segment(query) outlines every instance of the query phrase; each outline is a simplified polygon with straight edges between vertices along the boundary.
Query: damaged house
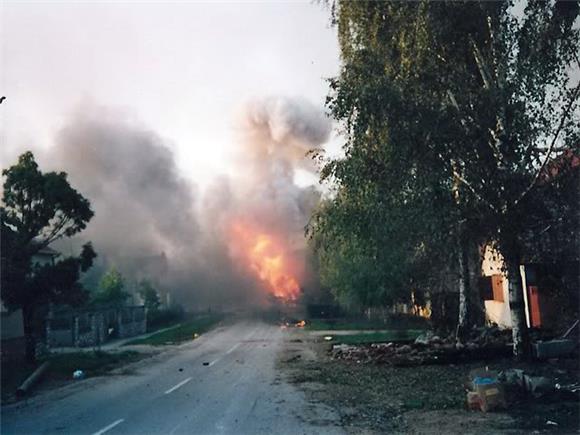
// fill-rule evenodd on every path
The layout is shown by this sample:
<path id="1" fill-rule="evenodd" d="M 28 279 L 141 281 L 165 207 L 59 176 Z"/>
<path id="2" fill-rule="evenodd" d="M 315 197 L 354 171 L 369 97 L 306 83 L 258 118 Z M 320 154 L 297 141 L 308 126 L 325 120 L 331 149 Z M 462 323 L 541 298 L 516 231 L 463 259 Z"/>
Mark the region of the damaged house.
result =
<path id="1" fill-rule="evenodd" d="M 542 222 L 528 238 L 532 240 L 523 256 L 524 262 L 520 267 L 526 321 L 528 328 L 541 328 L 556 331 L 561 331 L 578 319 L 579 313 L 580 260 L 578 226 L 580 219 L 580 208 L 578 202 L 580 195 L 580 157 L 569 150 L 552 161 L 546 168 L 543 174 L 540 188 L 552 188 L 559 193 L 559 201 L 567 205 L 567 218 L 563 219 L 558 213 Z M 480 289 L 484 300 L 487 320 L 501 327 L 509 328 L 512 324 L 509 304 L 508 281 L 503 268 L 503 259 L 491 246 L 487 246 L 484 251 L 482 266 L 482 280 Z M 553 210 L 560 210 L 554 203 Z"/>

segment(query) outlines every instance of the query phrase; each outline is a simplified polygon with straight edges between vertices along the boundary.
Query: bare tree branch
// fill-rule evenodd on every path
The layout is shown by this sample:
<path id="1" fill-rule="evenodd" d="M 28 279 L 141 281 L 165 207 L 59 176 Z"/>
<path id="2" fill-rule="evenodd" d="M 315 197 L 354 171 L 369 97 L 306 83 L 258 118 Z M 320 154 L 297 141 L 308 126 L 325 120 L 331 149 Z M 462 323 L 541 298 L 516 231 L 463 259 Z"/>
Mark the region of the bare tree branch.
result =
<path id="1" fill-rule="evenodd" d="M 467 187 L 468 190 L 480 201 L 488 206 L 494 213 L 498 212 L 497 208 L 480 194 L 476 190 L 465 178 L 461 176 L 453 164 L 453 174 L 456 180 L 460 182 Z"/>
<path id="2" fill-rule="evenodd" d="M 493 84 L 503 97 L 504 81 L 503 74 L 500 73 L 500 68 L 497 64 L 497 59 L 493 43 L 494 36 L 490 22 L 490 18 L 488 16 L 488 24 L 490 35 L 490 48 L 493 55 L 493 60 L 496 70 L 496 74 L 495 81 L 492 81 L 492 76 L 482 54 L 474 40 L 470 38 L 473 49 L 473 54 L 485 88 L 490 90 Z M 499 112 L 497 116 L 497 121 L 496 130 L 489 130 L 493 142 L 489 141 L 488 143 L 493 152 L 498 167 L 505 164 L 504 157 L 499 146 L 502 140 L 501 138 L 506 132 L 506 121 L 505 104 L 499 104 Z"/>
<path id="3" fill-rule="evenodd" d="M 560 122 L 548 149 L 545 157 L 534 177 L 532 181 L 520 195 L 513 205 L 517 205 L 536 185 L 541 176 L 544 171 L 554 149 L 558 138 L 562 130 L 574 104 L 579 96 L 580 88 L 580 82 L 579 82 L 573 92 L 571 100 L 565 109 L 560 121 Z"/>

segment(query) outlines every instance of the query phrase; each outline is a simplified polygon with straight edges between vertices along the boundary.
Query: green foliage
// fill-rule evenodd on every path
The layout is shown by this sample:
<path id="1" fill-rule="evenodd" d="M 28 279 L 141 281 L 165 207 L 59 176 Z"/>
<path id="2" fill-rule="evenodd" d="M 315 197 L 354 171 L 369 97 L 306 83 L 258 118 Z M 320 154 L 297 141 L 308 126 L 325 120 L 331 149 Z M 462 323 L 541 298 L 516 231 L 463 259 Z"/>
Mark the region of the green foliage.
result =
<path id="1" fill-rule="evenodd" d="M 39 170 L 32 153 L 28 152 L 19 157 L 18 163 L 2 171 L 4 178 L 2 204 L 0 211 L 0 228 L 2 249 L 1 258 L 1 278 L 2 300 L 9 309 L 22 308 L 27 346 L 27 355 L 30 360 L 34 359 L 34 331 L 37 311 L 49 302 L 65 303 L 77 306 L 87 301 L 87 293 L 79 282 L 80 274 L 90 268 L 96 255 L 90 243 L 85 244 L 79 257 L 64 258 L 52 264 L 36 265 L 33 261 L 33 256 L 59 238 L 71 236 L 83 230 L 93 215 L 89 201 L 69 185 L 65 172 L 53 172 L 43 173 Z"/>
<path id="2" fill-rule="evenodd" d="M 124 305 L 127 298 L 129 298 L 130 294 L 124 291 L 125 283 L 123 276 L 120 272 L 113 268 L 102 277 L 99 285 L 99 289 L 93 299 L 93 303 L 105 305 Z"/>
<path id="3" fill-rule="evenodd" d="M 32 153 L 28 152 L 20 156 L 17 164 L 2 171 L 4 180 L 1 216 L 2 260 L 2 295 L 4 303 L 11 309 L 27 307 L 31 311 L 33 306 L 49 302 L 80 303 L 86 299 L 86 293 L 78 281 L 80 273 L 89 269 L 96 255 L 90 243 L 84 245 L 80 257 L 67 258 L 52 264 L 38 266 L 33 264 L 32 257 L 51 242 L 63 236 L 70 236 L 82 230 L 93 215 L 88 201 L 68 184 L 66 174 L 51 172 L 43 174 L 38 168 Z"/>
<path id="4" fill-rule="evenodd" d="M 3 193 L 2 222 L 14 231 L 17 245 L 24 248 L 22 255 L 31 256 L 54 241 L 62 237 L 69 237 L 83 230 L 93 215 L 89 201 L 71 187 L 64 172 L 49 172 L 44 174 L 40 171 L 32 153 L 26 152 L 20 156 L 17 164 L 1 172 L 4 177 Z"/>
<path id="5" fill-rule="evenodd" d="M 408 298 L 411 290 L 431 290 L 440 274 L 456 261 L 458 240 L 470 240 L 478 244 L 494 241 L 508 261 L 518 262 L 525 247 L 533 243 L 539 225 L 555 227 L 558 213 L 563 209 L 569 231 L 574 228 L 569 198 L 544 193 L 542 182 L 548 160 L 568 149 L 578 153 L 580 133 L 578 107 L 579 86 L 569 75 L 570 67 L 578 63 L 579 31 L 572 25 L 578 15 L 578 2 L 528 2 L 522 17 L 514 17 L 512 2 L 362 2 L 336 1 L 333 5 L 334 21 L 337 25 L 342 62 L 340 75 L 330 81 L 331 91 L 327 104 L 345 136 L 344 158 L 328 161 L 321 171 L 321 180 L 335 184 L 335 195 L 316 211 L 307 231 L 319 256 L 322 281 L 346 304 L 385 305 Z"/>
<path id="6" fill-rule="evenodd" d="M 160 300 L 159 295 L 157 291 L 153 286 L 151 282 L 147 280 L 141 280 L 138 285 L 138 292 L 144 302 L 145 307 L 148 309 L 148 316 L 153 312 L 158 311 L 160 304 Z"/>
<path id="7" fill-rule="evenodd" d="M 51 301 L 74 306 L 79 306 L 85 304 L 89 298 L 89 293 L 80 283 L 81 273 L 91 267 L 92 262 L 96 255 L 90 242 L 82 246 L 82 251 L 79 257 L 71 257 L 65 258 L 52 264 L 36 265 L 32 266 L 32 274 L 27 280 L 28 285 L 25 291 L 20 293 L 22 297 L 30 297 L 35 300 L 38 305 Z"/>

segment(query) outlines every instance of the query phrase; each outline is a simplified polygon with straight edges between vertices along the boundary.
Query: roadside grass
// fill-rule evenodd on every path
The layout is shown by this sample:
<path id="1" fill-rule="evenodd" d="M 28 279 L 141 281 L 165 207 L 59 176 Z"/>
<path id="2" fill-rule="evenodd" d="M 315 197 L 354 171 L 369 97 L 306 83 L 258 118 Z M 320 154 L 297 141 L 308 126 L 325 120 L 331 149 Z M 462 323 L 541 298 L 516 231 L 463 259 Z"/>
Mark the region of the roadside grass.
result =
<path id="1" fill-rule="evenodd" d="M 304 358 L 282 360 L 278 363 L 288 372 L 290 382 L 298 385 L 316 400 L 329 405 L 340 412 L 342 425 L 350 429 L 349 433 L 518 433 L 580 433 L 580 408 L 576 400 L 563 400 L 557 396 L 546 396 L 540 399 L 521 395 L 521 392 L 505 391 L 509 408 L 497 412 L 485 413 L 466 410 L 465 382 L 470 371 L 482 367 L 483 362 L 479 362 L 409 367 L 395 367 L 385 364 L 359 364 L 352 361 L 331 360 L 318 342 L 319 360 L 314 361 Z M 561 359 L 553 363 L 528 362 L 516 365 L 510 358 L 491 361 L 488 368 L 498 371 L 516 367 L 554 378 L 556 372 L 567 385 L 579 382 L 578 359 Z M 547 421 L 557 422 L 556 429 L 548 427 Z M 311 386 L 323 384 L 315 389 Z"/>
<path id="2" fill-rule="evenodd" d="M 422 330 L 389 330 L 379 332 L 342 335 L 333 336 L 332 342 L 335 344 L 364 344 L 390 342 L 413 341 L 420 335 L 426 331 Z"/>
<path id="3" fill-rule="evenodd" d="M 91 351 L 89 352 L 80 352 L 56 354 L 49 355 L 42 361 L 50 361 L 50 365 L 48 373 L 48 377 L 53 380 L 72 379 L 73 372 L 76 370 L 82 370 L 86 377 L 102 376 L 113 370 L 126 364 L 140 360 L 149 355 L 133 351 L 112 352 L 98 351 Z"/>
<path id="4" fill-rule="evenodd" d="M 395 315 L 387 321 L 371 321 L 364 319 L 351 319 L 347 318 L 329 319 L 317 319 L 315 318 L 307 320 L 306 329 L 313 330 L 425 330 L 429 328 L 428 322 L 424 318 L 408 315 Z"/>
<path id="5" fill-rule="evenodd" d="M 193 339 L 195 334 L 200 334 L 206 332 L 212 328 L 223 319 L 223 315 L 219 314 L 207 314 L 182 323 L 173 328 L 152 335 L 146 338 L 138 339 L 130 341 L 124 344 L 124 346 L 133 345 L 152 345 L 156 346 L 168 344 L 176 344 Z"/>
<path id="6" fill-rule="evenodd" d="M 28 376 L 30 376 L 37 367 L 37 365 L 31 364 L 24 361 L 3 361 L 1 368 L 1 399 L 3 403 L 12 398 L 17 389 Z"/>
<path id="7" fill-rule="evenodd" d="M 147 332 L 149 333 L 175 326 L 189 319 L 192 316 L 178 309 L 165 309 L 161 310 L 157 310 L 149 312 L 147 318 Z"/>
<path id="8" fill-rule="evenodd" d="M 41 383 L 56 386 L 60 385 L 67 381 L 72 381 L 74 370 L 83 370 L 86 377 L 102 376 L 115 369 L 149 356 L 149 355 L 133 351 L 114 352 L 92 351 L 71 353 L 51 354 L 38 360 L 37 364 L 31 364 L 24 361 L 12 362 L 3 362 L 1 378 L 2 378 L 1 390 L 2 404 L 10 403 L 16 400 L 16 389 L 43 363 L 49 360 L 50 366 L 43 376 Z"/>
<path id="9" fill-rule="evenodd" d="M 332 321 L 320 319 L 313 319 L 308 321 L 305 327 L 306 329 L 315 330 L 361 330 L 386 329 L 386 325 L 384 323 L 363 321 Z"/>

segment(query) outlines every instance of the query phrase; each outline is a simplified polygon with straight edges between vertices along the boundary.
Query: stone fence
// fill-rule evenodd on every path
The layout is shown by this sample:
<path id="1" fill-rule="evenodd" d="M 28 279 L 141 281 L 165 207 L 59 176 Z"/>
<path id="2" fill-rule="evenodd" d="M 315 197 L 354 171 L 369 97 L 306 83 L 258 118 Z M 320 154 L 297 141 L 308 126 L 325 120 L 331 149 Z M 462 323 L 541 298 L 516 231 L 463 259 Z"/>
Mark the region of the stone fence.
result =
<path id="1" fill-rule="evenodd" d="M 46 343 L 48 347 L 86 347 L 97 346 L 113 338 L 123 338 L 135 336 L 146 332 L 146 311 L 144 306 L 132 306 L 128 307 L 106 308 L 87 310 L 66 310 L 50 313 L 46 320 Z"/>

